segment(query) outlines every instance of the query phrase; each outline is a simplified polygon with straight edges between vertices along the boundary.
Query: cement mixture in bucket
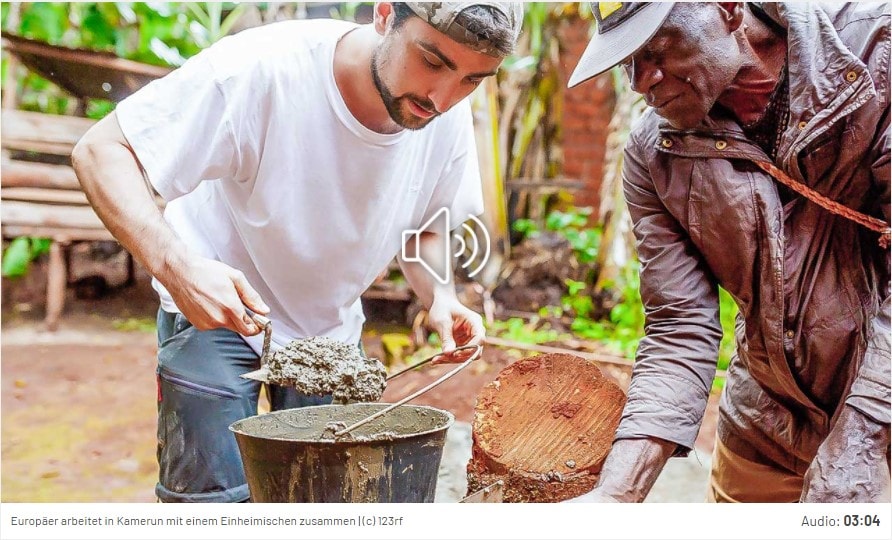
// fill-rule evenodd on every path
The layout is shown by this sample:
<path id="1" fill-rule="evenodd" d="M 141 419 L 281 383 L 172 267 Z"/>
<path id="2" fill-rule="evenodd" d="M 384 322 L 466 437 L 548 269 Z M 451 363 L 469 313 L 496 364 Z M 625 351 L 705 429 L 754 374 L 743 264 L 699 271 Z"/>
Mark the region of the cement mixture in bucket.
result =
<path id="1" fill-rule="evenodd" d="M 326 425 L 333 423 L 353 424 L 387 408 L 389 404 L 373 403 L 356 403 L 344 405 L 328 405 L 282 410 L 239 420 L 229 427 L 237 439 L 252 502 L 352 502 L 417 503 L 434 501 L 439 468 L 447 431 L 455 419 L 449 412 L 422 406 L 404 405 L 355 429 L 356 441 L 327 440 L 322 436 Z"/>
<path id="2" fill-rule="evenodd" d="M 343 406 L 327 405 L 284 410 L 257 416 L 236 422 L 230 427 L 233 431 L 254 437 L 310 443 L 326 443 L 337 442 L 366 443 L 378 441 L 392 441 L 448 427 L 452 424 L 454 418 L 450 413 L 429 407 L 405 405 L 357 429 L 347 437 L 334 441 L 330 433 L 335 428 L 341 428 L 370 416 L 387 404 L 355 403 Z"/>
<path id="3" fill-rule="evenodd" d="M 386 381 L 386 369 L 378 359 L 365 357 L 356 345 L 350 345 L 325 337 L 312 337 L 292 341 L 287 346 L 272 353 L 268 361 L 268 381 L 273 384 L 295 387 L 299 392 L 309 395 L 321 395 L 332 394 L 334 403 L 361 402 L 371 402 L 378 401 L 384 392 Z"/>

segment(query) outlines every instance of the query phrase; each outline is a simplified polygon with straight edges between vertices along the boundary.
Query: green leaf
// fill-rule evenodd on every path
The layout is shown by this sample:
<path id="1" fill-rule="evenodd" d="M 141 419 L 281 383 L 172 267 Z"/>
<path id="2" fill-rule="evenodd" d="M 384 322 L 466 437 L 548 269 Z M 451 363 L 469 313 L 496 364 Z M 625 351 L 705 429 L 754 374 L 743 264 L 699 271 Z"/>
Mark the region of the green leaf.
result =
<path id="1" fill-rule="evenodd" d="M 115 43 L 115 29 L 103 15 L 95 5 L 89 8 L 82 22 L 81 33 L 82 44 L 88 47 L 98 49 L 102 49 L 113 47 Z"/>
<path id="2" fill-rule="evenodd" d="M 535 236 L 539 232 L 538 227 L 534 220 L 524 218 L 520 218 L 514 221 L 513 227 L 514 231 L 522 234 L 524 238 Z"/>
<path id="3" fill-rule="evenodd" d="M 50 247 L 52 243 L 52 240 L 48 238 L 40 238 L 34 237 L 30 239 L 31 241 L 31 260 L 36 259 L 42 255 L 49 252 Z"/>
<path id="4" fill-rule="evenodd" d="M 5 277 L 20 277 L 26 274 L 31 258 L 31 243 L 29 237 L 18 237 L 12 241 L 3 254 L 2 259 L 2 275 Z"/>

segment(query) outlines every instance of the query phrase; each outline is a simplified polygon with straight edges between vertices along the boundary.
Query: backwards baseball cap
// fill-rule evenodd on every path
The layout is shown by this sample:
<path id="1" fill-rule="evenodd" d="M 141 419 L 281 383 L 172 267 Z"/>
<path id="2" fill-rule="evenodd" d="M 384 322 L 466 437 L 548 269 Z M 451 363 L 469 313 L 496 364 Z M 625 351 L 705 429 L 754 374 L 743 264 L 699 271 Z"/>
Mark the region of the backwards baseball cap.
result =
<path id="1" fill-rule="evenodd" d="M 455 22 L 458 16 L 462 11 L 474 6 L 488 6 L 503 14 L 507 20 L 515 42 L 519 36 L 523 20 L 523 8 L 521 2 L 404 2 L 408 7 L 417 15 L 439 31 L 460 43 L 467 44 L 476 50 L 492 56 L 501 57 L 502 53 L 490 42 L 483 36 L 472 30 L 464 27 Z"/>
<path id="2" fill-rule="evenodd" d="M 568 87 L 573 87 L 608 70 L 639 50 L 653 37 L 666 19 L 675 2 L 592 2 L 592 10 L 597 22 L 597 32 L 594 34 L 569 80 Z"/>

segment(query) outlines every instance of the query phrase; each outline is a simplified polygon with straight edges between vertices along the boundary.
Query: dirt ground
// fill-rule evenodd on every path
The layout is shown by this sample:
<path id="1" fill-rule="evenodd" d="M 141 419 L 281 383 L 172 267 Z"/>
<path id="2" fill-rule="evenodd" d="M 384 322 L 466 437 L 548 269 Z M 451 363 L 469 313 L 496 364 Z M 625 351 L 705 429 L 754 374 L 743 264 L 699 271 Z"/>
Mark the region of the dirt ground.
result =
<path id="1" fill-rule="evenodd" d="M 49 334 L 41 329 L 44 310 L 39 270 L 23 282 L 11 284 L 4 281 L 0 354 L 0 422 L 2 426 L 2 489 L 0 499 L 5 502 L 154 502 L 153 491 L 158 471 L 155 459 L 156 402 L 155 364 L 156 342 L 148 323 L 154 316 L 158 303 L 143 274 L 135 287 L 110 291 L 97 300 L 77 299 L 71 288 L 60 330 Z M 488 346 L 483 359 L 414 402 L 453 411 L 458 421 L 472 422 L 476 392 L 496 377 L 500 370 L 518 357 L 516 353 Z M 409 394 L 442 375 L 449 366 L 430 367 L 404 375 L 389 386 L 382 400 L 391 402 Z M 708 455 L 712 448 L 716 417 L 715 396 L 712 400 L 697 445 L 700 451 Z M 605 364 L 602 369 L 627 389 L 629 369 Z M 371 336 L 366 344 L 370 354 L 381 348 L 380 341 Z"/>

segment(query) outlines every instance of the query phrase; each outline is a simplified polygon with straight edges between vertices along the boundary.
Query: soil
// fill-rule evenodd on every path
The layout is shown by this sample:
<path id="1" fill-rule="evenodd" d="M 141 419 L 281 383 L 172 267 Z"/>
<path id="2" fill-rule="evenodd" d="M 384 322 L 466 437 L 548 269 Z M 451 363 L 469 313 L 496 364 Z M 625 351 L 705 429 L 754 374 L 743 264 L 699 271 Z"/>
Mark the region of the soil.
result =
<path id="1" fill-rule="evenodd" d="M 153 502 L 158 470 L 155 454 L 157 394 L 155 376 L 157 346 L 155 332 L 138 330 L 154 319 L 159 304 L 145 274 L 138 272 L 136 287 L 118 288 L 125 274 L 117 263 L 106 280 L 114 285 L 98 299 L 78 299 L 70 288 L 59 330 L 53 333 L 43 332 L 45 266 L 39 263 L 22 282 L 3 282 L 0 394 L 2 502 Z M 411 403 L 451 411 L 459 422 L 471 423 L 477 393 L 521 354 L 487 346 L 481 359 Z M 416 391 L 444 374 L 452 365 L 426 366 L 406 374 L 387 386 L 382 401 L 393 402 Z M 697 443 L 698 450 L 708 455 L 713 447 L 718 396 L 712 396 Z M 604 373 L 627 390 L 631 369 L 621 366 L 601 365 Z M 363 340 L 369 356 L 383 357 L 380 338 L 371 332 Z M 75 278 L 91 269 L 76 259 L 73 265 Z"/>

